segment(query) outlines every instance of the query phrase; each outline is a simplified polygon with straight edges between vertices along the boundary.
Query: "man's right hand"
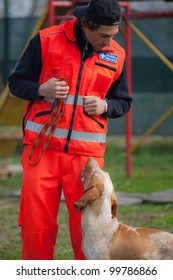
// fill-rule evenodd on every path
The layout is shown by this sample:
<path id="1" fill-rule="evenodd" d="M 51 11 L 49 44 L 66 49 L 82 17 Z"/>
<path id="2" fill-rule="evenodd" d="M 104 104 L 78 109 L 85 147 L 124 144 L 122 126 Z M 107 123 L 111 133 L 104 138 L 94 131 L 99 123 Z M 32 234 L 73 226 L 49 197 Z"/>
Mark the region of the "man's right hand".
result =
<path id="1" fill-rule="evenodd" d="M 52 78 L 50 79 L 44 83 L 40 85 L 38 93 L 40 97 L 41 96 L 51 99 L 60 99 L 58 98 L 65 99 L 67 97 L 69 90 L 69 86 L 67 86 L 65 81 L 61 81 L 56 78 Z"/>

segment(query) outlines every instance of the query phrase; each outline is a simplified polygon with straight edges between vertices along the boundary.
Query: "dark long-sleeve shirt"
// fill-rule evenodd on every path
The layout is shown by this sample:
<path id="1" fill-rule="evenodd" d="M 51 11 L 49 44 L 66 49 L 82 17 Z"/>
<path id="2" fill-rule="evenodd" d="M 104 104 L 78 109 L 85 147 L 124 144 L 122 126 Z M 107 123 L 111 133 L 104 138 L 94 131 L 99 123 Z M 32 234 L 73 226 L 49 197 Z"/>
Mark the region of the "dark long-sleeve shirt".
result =
<path id="1" fill-rule="evenodd" d="M 38 91 L 40 84 L 38 83 L 42 67 L 41 47 L 40 42 L 40 37 L 38 33 L 30 42 L 13 73 L 9 77 L 9 87 L 10 91 L 13 95 L 26 100 L 34 100 L 42 97 L 38 96 Z M 108 105 L 108 111 L 103 115 L 104 117 L 115 118 L 125 115 L 129 110 L 131 105 L 132 99 L 128 94 L 127 79 L 126 67 L 124 63 L 124 65 L 122 73 L 116 82 L 113 83 L 107 93 L 106 98 Z M 76 23 L 75 28 L 75 34 L 80 52 L 82 53 L 86 43 L 85 39 L 84 39 L 80 28 Z M 92 46 L 88 44 L 88 51 L 86 54 L 86 59 L 92 50 Z"/>

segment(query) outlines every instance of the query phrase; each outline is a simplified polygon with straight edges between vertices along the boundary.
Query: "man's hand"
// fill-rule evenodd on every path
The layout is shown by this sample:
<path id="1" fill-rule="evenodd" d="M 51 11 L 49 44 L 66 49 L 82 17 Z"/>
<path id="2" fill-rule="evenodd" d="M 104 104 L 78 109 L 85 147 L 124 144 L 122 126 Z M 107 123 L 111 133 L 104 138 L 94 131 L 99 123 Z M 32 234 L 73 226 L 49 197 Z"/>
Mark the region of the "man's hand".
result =
<path id="1" fill-rule="evenodd" d="M 85 112 L 89 115 L 100 115 L 106 112 L 107 110 L 107 102 L 104 100 L 103 100 L 96 96 L 84 96 L 84 108 Z"/>
<path id="2" fill-rule="evenodd" d="M 55 78 L 51 78 L 46 82 L 40 85 L 39 90 L 39 96 L 43 96 L 50 99 L 60 99 L 58 98 L 65 99 L 67 97 L 69 90 L 69 86 L 67 86 L 65 81 L 59 81 L 59 80 Z"/>

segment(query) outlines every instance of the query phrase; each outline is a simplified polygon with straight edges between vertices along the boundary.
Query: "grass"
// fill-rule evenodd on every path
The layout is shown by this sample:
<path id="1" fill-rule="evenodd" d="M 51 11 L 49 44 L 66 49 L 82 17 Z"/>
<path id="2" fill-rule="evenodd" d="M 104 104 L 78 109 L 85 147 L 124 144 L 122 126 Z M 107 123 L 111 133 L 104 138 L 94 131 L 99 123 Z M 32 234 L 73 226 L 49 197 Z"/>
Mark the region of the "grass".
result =
<path id="1" fill-rule="evenodd" d="M 125 166 L 125 159 L 122 155 L 124 151 L 122 141 L 118 138 L 109 138 L 105 159 L 105 163 L 104 170 L 109 172 L 116 191 L 129 192 L 149 193 L 173 188 L 173 139 L 159 139 L 147 142 L 133 154 L 133 172 L 131 177 L 126 177 Z M 0 226 L 0 260 L 14 260 L 21 259 L 21 246 L 20 231 L 17 225 L 17 221 L 19 198 L 11 195 L 12 192 L 19 190 L 21 183 L 21 174 L 14 174 L 11 178 L 5 179 L 0 179 L 0 217 L 1 221 Z M 159 228 L 173 233 L 173 204 L 169 203 L 160 204 L 142 203 L 144 204 L 129 206 L 119 206 L 118 219 L 133 226 L 142 226 Z M 58 219 L 60 226 L 58 238 L 55 253 L 55 259 L 73 259 L 73 253 L 71 247 L 68 228 L 68 214 L 65 203 L 61 203 L 59 215 Z M 19 162 L 20 154 L 14 156 L 11 160 L 14 164 Z"/>
<path id="2" fill-rule="evenodd" d="M 119 191 L 134 192 L 148 193 L 168 189 L 173 187 L 173 158 L 172 160 L 173 152 L 173 140 L 167 139 L 162 140 L 156 139 L 153 143 L 148 142 L 143 146 L 136 151 L 133 155 L 133 176 L 127 179 L 125 169 L 125 160 L 122 156 L 123 152 L 123 146 L 120 146 L 117 142 L 116 145 L 114 139 L 110 139 L 108 147 L 105 158 L 105 168 L 111 175 L 113 183 L 118 187 L 115 188 Z"/>

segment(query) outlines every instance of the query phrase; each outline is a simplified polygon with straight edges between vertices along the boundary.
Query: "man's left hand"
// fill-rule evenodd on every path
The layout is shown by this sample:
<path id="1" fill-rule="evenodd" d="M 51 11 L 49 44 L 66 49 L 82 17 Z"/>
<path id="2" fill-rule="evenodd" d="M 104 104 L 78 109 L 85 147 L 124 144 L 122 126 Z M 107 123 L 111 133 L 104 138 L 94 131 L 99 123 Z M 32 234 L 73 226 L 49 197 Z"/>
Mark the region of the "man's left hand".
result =
<path id="1" fill-rule="evenodd" d="M 84 96 L 84 108 L 85 112 L 89 115 L 100 115 L 106 112 L 107 110 L 107 104 L 105 100 L 103 100 L 96 96 Z"/>

